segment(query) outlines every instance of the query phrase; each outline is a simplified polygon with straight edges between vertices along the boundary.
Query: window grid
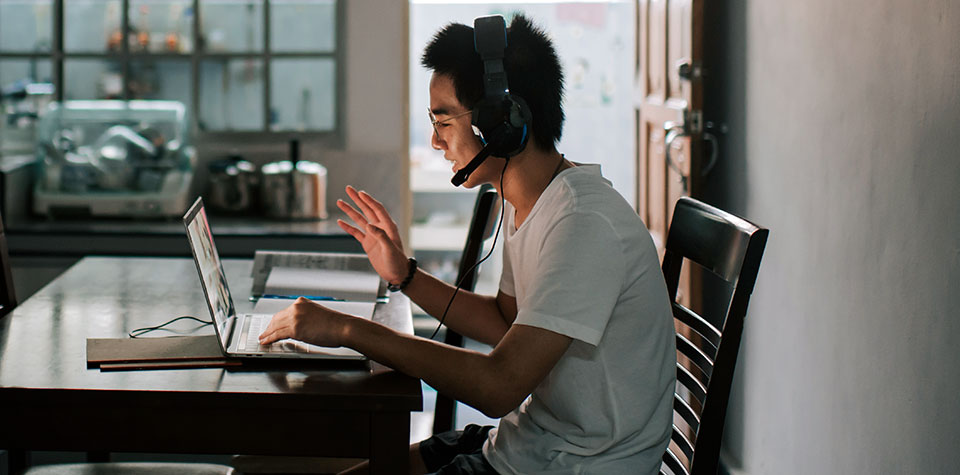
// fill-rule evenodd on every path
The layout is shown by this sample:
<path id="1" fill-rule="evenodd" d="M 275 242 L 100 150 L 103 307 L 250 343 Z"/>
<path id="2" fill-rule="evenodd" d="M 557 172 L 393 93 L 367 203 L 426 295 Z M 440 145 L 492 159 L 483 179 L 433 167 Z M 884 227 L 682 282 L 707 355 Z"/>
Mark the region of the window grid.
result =
<path id="1" fill-rule="evenodd" d="M 175 59 L 189 59 L 191 64 L 191 102 L 189 106 L 192 128 L 198 131 L 199 117 L 200 65 L 204 60 L 215 59 L 227 60 L 240 59 L 259 59 L 263 67 L 263 86 L 262 96 L 264 112 L 260 131 L 202 130 L 205 135 L 218 136 L 254 135 L 272 131 L 270 125 L 271 92 L 272 88 L 271 65 L 273 59 L 333 59 L 336 71 L 335 81 L 334 122 L 333 129 L 297 131 L 293 130 L 282 130 L 278 132 L 304 132 L 323 136 L 340 137 L 342 118 L 344 33 L 344 1 L 335 0 L 335 26 L 333 51 L 271 52 L 271 25 L 270 20 L 271 0 L 262 0 L 264 45 L 263 50 L 258 52 L 204 52 L 199 46 L 201 15 L 200 4 L 203 0 L 192 0 L 193 16 L 191 30 L 194 48 L 188 53 L 172 53 L 132 52 L 129 45 L 130 23 L 129 10 L 130 0 L 122 0 L 122 12 L 121 29 L 123 39 L 120 52 L 65 52 L 63 39 L 64 23 L 64 0 L 53 0 L 53 14 L 52 49 L 48 52 L 26 52 L 0 51 L 0 59 L 50 59 L 53 64 L 53 82 L 55 86 L 55 100 L 64 101 L 64 78 L 63 67 L 65 59 L 95 59 L 118 61 L 122 66 L 123 100 L 131 100 L 130 79 L 130 63 L 146 59 L 168 60 Z"/>

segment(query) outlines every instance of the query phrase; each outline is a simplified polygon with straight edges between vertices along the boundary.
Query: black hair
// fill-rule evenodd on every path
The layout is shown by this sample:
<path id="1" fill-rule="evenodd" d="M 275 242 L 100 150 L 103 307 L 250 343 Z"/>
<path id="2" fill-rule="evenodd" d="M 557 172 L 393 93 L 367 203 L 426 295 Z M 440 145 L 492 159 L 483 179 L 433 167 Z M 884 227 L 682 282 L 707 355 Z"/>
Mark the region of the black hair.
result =
<path id="1" fill-rule="evenodd" d="M 516 14 L 507 29 L 507 46 L 504 58 L 504 65 L 511 94 L 521 97 L 528 104 L 532 118 L 532 134 L 539 148 L 549 152 L 561 138 L 564 115 L 562 106 L 563 92 L 563 72 L 555 49 L 544 31 L 521 14 Z M 474 47 L 474 28 L 463 24 L 450 23 L 436 33 L 425 49 L 420 64 L 436 73 L 448 76 L 452 78 L 458 102 L 471 110 L 484 96 L 482 60 Z"/>

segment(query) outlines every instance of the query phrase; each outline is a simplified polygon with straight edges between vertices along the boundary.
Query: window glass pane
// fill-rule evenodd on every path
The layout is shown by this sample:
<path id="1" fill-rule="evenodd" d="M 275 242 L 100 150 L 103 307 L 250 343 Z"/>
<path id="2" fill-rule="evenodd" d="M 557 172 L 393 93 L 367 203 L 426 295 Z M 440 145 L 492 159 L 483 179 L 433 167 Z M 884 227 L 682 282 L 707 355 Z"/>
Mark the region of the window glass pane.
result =
<path id="1" fill-rule="evenodd" d="M 121 30 L 122 12 L 122 2 L 118 0 L 70 0 L 64 2 L 64 50 L 70 52 L 87 52 L 120 51 L 122 47 L 122 34 Z"/>
<path id="2" fill-rule="evenodd" d="M 141 60 L 131 61 L 128 85 L 132 99 L 162 100 L 177 100 L 189 108 L 191 104 L 191 63 L 187 60 L 165 60 Z"/>
<path id="3" fill-rule="evenodd" d="M 203 61 L 200 66 L 199 127 L 203 130 L 263 130 L 264 108 L 263 102 L 264 86 L 262 61 L 251 59 L 217 59 Z"/>
<path id="4" fill-rule="evenodd" d="M 45 52 L 52 50 L 52 0 L 0 0 L 0 51 L 21 52 Z"/>
<path id="5" fill-rule="evenodd" d="M 0 60 L 0 88 L 5 88 L 18 81 L 23 81 L 24 83 L 37 82 L 41 82 L 52 83 L 52 72 L 51 61 L 46 58 L 43 59 L 6 59 Z"/>
<path id="6" fill-rule="evenodd" d="M 208 52 L 258 52 L 263 50 L 263 11 L 262 0 L 205 0 L 200 3 L 201 36 L 202 48 Z"/>
<path id="7" fill-rule="evenodd" d="M 271 64 L 271 130 L 332 130 L 335 126 L 335 106 L 336 72 L 334 60 L 329 58 L 319 59 L 276 59 Z"/>
<path id="8" fill-rule="evenodd" d="M 64 64 L 64 76 L 63 80 L 64 98 L 68 100 L 116 99 L 123 99 L 123 89 L 122 68 L 120 62 L 112 60 L 88 59 L 65 59 Z"/>
<path id="9" fill-rule="evenodd" d="M 128 13 L 131 31 L 131 51 L 147 51 L 157 53 L 169 52 L 178 53 L 187 53 L 192 51 L 192 32 L 193 16 L 192 0 L 130 0 Z"/>
<path id="10" fill-rule="evenodd" d="M 280 0 L 271 2 L 270 20 L 271 28 L 271 50 L 278 52 L 314 51 L 327 52 L 333 51 L 336 45 L 335 34 L 336 4 L 334 0 Z"/>

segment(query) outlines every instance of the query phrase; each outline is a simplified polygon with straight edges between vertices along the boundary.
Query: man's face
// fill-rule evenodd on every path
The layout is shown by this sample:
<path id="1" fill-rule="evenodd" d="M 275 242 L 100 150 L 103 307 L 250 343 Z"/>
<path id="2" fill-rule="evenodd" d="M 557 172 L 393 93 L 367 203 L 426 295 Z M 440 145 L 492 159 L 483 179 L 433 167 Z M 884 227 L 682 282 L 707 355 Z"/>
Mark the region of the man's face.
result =
<path id="1" fill-rule="evenodd" d="M 435 150 L 444 150 L 444 158 L 453 163 L 452 170 L 455 173 L 467 165 L 480 151 L 482 147 L 480 141 L 473 133 L 471 126 L 471 115 L 468 109 L 462 105 L 456 97 L 453 80 L 450 76 L 434 73 L 430 82 L 430 109 L 437 121 L 430 143 Z M 466 188 L 472 188 L 484 183 L 495 183 L 503 166 L 502 159 L 490 157 L 474 171 L 463 185 Z"/>

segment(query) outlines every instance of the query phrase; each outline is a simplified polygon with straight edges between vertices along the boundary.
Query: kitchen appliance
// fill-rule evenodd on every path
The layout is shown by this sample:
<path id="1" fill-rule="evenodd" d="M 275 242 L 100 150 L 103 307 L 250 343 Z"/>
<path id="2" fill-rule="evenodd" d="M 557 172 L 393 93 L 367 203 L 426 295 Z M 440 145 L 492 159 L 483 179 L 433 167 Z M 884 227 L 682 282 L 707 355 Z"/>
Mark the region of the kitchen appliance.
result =
<path id="1" fill-rule="evenodd" d="M 261 196 L 265 214 L 269 217 L 279 219 L 324 219 L 328 217 L 326 205 L 327 171 L 323 165 L 310 161 L 299 160 L 299 141 L 293 139 L 290 143 L 290 160 L 268 163 L 262 167 Z"/>
<path id="2" fill-rule="evenodd" d="M 235 155 L 221 160 L 215 160 L 208 165 L 209 176 L 207 189 L 204 197 L 211 210 L 229 213 L 239 213 L 248 211 L 256 206 L 258 195 L 259 176 L 256 168 L 252 163 Z"/>
<path id="3" fill-rule="evenodd" d="M 180 217 L 189 204 L 189 189 L 197 156 L 188 136 L 188 121 L 185 106 L 177 101 L 67 101 L 51 103 L 37 123 L 37 179 L 34 186 L 33 210 L 36 214 L 52 216 L 133 217 Z"/>
<path id="4" fill-rule="evenodd" d="M 41 111 L 45 109 L 52 100 L 55 89 L 53 85 L 48 83 L 37 83 L 27 79 L 22 79 L 9 84 L 0 84 L 0 156 L 26 153 L 32 151 L 35 145 L 35 123 Z"/>

